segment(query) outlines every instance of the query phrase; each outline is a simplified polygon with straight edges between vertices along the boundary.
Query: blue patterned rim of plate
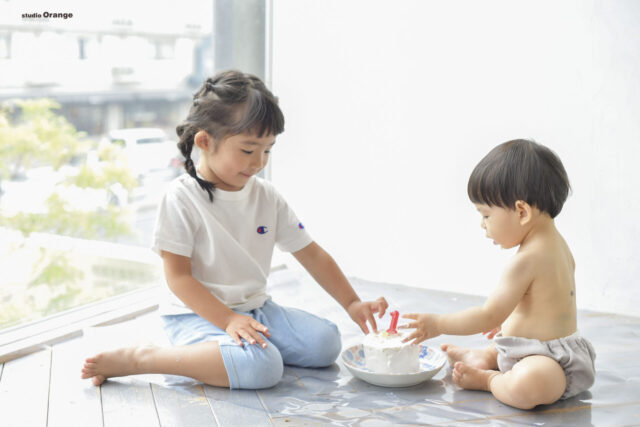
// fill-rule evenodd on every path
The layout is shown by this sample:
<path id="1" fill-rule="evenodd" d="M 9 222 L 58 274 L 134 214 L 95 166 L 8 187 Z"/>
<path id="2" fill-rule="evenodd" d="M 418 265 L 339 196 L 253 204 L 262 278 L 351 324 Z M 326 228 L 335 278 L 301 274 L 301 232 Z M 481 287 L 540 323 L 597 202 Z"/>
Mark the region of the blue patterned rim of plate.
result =
<path id="1" fill-rule="evenodd" d="M 431 371 L 440 368 L 444 360 L 441 354 L 437 353 L 433 349 L 423 345 L 421 345 L 420 355 L 419 353 L 420 369 L 422 371 Z M 358 345 L 349 348 L 343 352 L 343 361 L 358 369 L 369 372 L 374 372 L 365 367 L 365 360 L 364 351 L 362 345 Z"/>

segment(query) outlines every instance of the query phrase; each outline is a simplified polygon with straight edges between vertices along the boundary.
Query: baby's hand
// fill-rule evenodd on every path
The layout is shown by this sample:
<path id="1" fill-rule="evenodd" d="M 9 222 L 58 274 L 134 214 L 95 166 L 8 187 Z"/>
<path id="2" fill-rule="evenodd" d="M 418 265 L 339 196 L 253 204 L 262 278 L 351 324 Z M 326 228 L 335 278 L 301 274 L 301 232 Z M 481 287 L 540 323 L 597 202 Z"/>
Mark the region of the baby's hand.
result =
<path id="1" fill-rule="evenodd" d="M 271 337 L 267 327 L 258 322 L 251 317 L 234 313 L 226 327 L 226 331 L 234 340 L 238 345 L 242 345 L 241 338 L 244 338 L 251 345 L 258 343 L 262 348 L 266 348 L 267 344 L 260 334 L 257 332 L 260 332 L 267 337 Z"/>
<path id="2" fill-rule="evenodd" d="M 416 320 L 405 325 L 400 326 L 400 328 L 407 329 L 415 329 L 415 331 L 402 341 L 407 342 L 413 340 L 412 344 L 417 344 L 427 339 L 440 335 L 437 326 L 437 314 L 425 313 L 419 314 L 411 313 L 409 314 L 402 315 L 402 318 L 406 318 Z"/>
<path id="3" fill-rule="evenodd" d="M 494 328 L 490 331 L 482 332 L 483 335 L 487 335 L 486 336 L 487 339 L 491 339 L 501 330 L 501 326 L 497 326 L 499 327 Z"/>
<path id="4" fill-rule="evenodd" d="M 360 327 L 365 334 L 369 334 L 369 330 L 367 326 L 367 321 L 370 323 L 374 331 L 377 332 L 377 327 L 375 319 L 373 315 L 375 313 L 379 313 L 378 317 L 381 319 L 388 307 L 388 303 L 384 297 L 380 297 L 374 301 L 369 301 L 365 302 L 359 301 L 355 301 L 347 307 L 347 311 L 350 316 Z"/>

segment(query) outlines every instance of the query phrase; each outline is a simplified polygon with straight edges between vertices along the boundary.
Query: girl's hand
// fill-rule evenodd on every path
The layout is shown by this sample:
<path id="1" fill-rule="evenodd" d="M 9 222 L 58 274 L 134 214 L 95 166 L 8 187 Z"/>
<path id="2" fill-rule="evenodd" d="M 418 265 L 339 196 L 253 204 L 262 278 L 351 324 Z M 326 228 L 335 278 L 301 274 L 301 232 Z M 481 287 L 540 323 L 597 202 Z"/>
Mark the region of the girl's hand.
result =
<path id="1" fill-rule="evenodd" d="M 415 329 L 415 331 L 402 341 L 407 342 L 413 340 L 412 344 L 417 344 L 427 339 L 435 337 L 441 334 L 438 330 L 437 325 L 437 321 L 438 315 L 429 313 L 416 314 L 416 313 L 402 315 L 402 318 L 414 319 L 414 321 L 399 327 L 405 329 Z"/>
<path id="2" fill-rule="evenodd" d="M 486 335 L 487 340 L 488 339 L 492 339 L 497 333 L 501 331 L 501 326 L 499 326 L 489 331 L 484 332 L 481 334 Z"/>
<path id="3" fill-rule="evenodd" d="M 266 348 L 267 344 L 260 334 L 257 332 L 260 332 L 267 337 L 271 337 L 267 327 L 258 322 L 254 319 L 248 316 L 238 314 L 234 312 L 229 321 L 225 329 L 225 330 L 234 340 L 238 345 L 242 345 L 241 338 L 243 338 L 251 345 L 258 343 L 262 348 Z"/>
<path id="4" fill-rule="evenodd" d="M 373 315 L 375 313 L 379 313 L 378 317 L 381 319 L 388 307 L 388 303 L 384 297 L 380 297 L 374 301 L 363 302 L 358 300 L 351 303 L 347 308 L 348 313 L 354 322 L 358 324 L 364 333 L 368 335 L 369 331 L 367 324 L 367 320 L 371 325 L 374 332 L 377 332 L 377 327 L 375 319 Z"/>

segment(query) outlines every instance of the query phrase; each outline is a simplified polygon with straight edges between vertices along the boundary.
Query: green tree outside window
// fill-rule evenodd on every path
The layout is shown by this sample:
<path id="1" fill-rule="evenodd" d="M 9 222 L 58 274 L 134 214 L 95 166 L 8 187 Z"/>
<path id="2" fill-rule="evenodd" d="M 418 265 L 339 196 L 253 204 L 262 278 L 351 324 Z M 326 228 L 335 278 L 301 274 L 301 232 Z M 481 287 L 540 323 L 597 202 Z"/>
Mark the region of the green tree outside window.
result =
<path id="1" fill-rule="evenodd" d="M 25 211 L 16 208 L 6 201 L 6 194 L 0 193 L 0 234 L 0 258 L 4 260 L 5 273 L 0 273 L 8 282 L 0 285 L 0 329 L 52 314 L 135 288 L 137 283 L 147 283 L 153 281 L 157 273 L 151 268 L 143 268 L 132 276 L 119 281 L 97 280 L 87 281 L 87 265 L 73 258 L 67 250 L 37 247 L 29 243 L 34 233 L 66 236 L 79 239 L 109 240 L 132 232 L 125 204 L 118 202 L 127 198 L 137 182 L 117 145 L 101 147 L 89 140 L 62 116 L 56 113 L 60 105 L 51 99 L 13 100 L 0 105 L 0 191 L 9 184 L 29 179 L 29 173 L 39 168 L 48 168 L 59 179 L 33 190 L 43 201 L 37 208 Z M 73 201 L 84 201 L 97 198 L 100 202 L 94 208 L 80 207 Z M 24 194 L 24 199 L 37 195 Z"/>

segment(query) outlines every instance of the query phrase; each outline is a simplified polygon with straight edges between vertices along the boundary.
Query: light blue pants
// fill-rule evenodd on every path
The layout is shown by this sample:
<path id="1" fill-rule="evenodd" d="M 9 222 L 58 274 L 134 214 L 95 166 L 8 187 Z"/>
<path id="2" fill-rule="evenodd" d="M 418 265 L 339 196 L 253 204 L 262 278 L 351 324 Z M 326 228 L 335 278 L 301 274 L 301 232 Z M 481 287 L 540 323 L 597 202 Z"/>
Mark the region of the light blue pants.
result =
<path id="1" fill-rule="evenodd" d="M 271 337 L 267 338 L 263 336 L 267 344 L 267 348 L 262 348 L 258 344 L 250 345 L 243 338 L 241 347 L 224 331 L 196 314 L 162 315 L 165 331 L 173 345 L 186 345 L 209 341 L 217 341 L 220 346 L 231 389 L 258 389 L 271 387 L 278 383 L 282 376 L 284 364 L 302 367 L 315 368 L 329 366 L 335 361 L 341 349 L 341 338 L 337 326 L 329 321 L 299 309 L 282 307 L 268 299 L 262 307 L 246 312 L 237 312 L 251 317 L 268 327 Z"/>

